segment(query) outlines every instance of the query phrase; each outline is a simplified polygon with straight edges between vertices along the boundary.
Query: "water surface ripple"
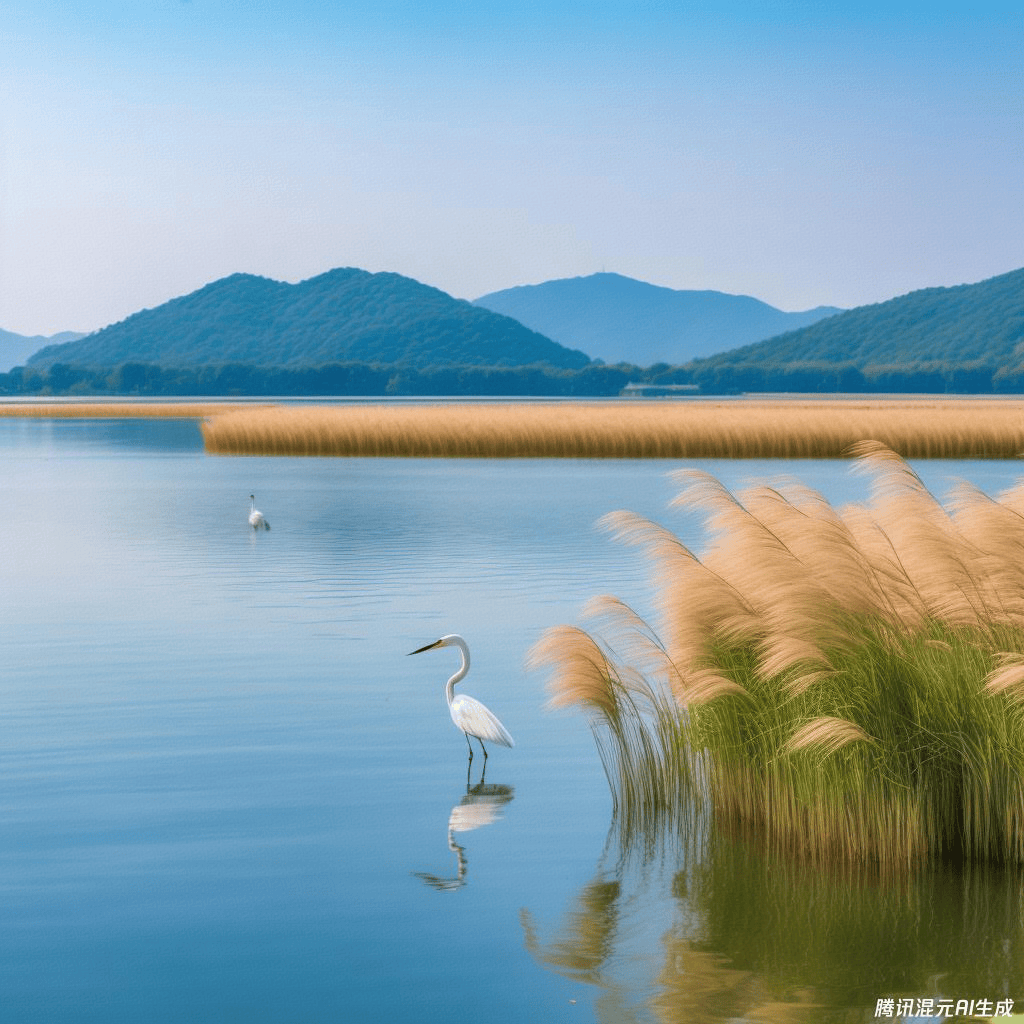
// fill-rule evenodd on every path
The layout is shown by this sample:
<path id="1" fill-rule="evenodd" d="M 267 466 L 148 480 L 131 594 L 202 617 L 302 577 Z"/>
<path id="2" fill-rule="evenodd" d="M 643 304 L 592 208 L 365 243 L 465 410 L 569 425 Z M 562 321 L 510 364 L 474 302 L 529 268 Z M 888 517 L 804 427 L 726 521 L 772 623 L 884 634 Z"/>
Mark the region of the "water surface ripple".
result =
<path id="1" fill-rule="evenodd" d="M 777 1020 L 872 1020 L 876 998 L 889 995 L 991 997 L 1020 993 L 1019 885 L 1006 874 L 931 875 L 900 890 L 848 879 L 836 883 L 758 861 L 756 851 L 694 842 L 670 828 L 625 851 L 609 835 L 611 803 L 590 730 L 580 717 L 545 711 L 544 678 L 523 669 L 525 654 L 547 626 L 576 621 L 586 599 L 610 590 L 653 616 L 645 563 L 594 527 L 602 514 L 623 507 L 657 519 L 699 547 L 702 525 L 671 512 L 667 462 L 217 458 L 205 456 L 194 422 L 0 420 L 3 665 L 0 678 L 0 1018 L 21 1024 L 379 1021 L 708 1021 Z M 452 630 L 468 637 L 474 662 L 463 688 L 495 709 L 517 741 L 467 772 L 464 741 L 449 721 L 442 685 L 458 664 L 452 651 L 408 660 L 406 653 Z M 833 501 L 861 499 L 868 487 L 841 462 L 702 464 L 730 485 L 787 473 L 821 489 Z M 1017 463 L 931 463 L 921 471 L 941 492 L 960 474 L 995 492 L 1016 480 Z M 257 536 L 247 525 L 250 492 L 273 526 Z M 966 953 L 965 914 L 977 949 Z"/>

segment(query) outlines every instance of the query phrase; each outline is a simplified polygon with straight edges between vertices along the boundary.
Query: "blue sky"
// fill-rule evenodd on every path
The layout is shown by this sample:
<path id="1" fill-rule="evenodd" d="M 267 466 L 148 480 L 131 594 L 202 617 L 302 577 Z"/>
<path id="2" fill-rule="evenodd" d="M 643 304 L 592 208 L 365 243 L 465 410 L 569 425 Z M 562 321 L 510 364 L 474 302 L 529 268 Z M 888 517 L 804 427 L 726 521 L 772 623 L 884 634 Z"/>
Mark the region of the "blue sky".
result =
<path id="1" fill-rule="evenodd" d="M 608 270 L 667 286 L 751 294 L 786 310 L 876 302 L 922 287 L 975 281 L 1024 266 L 1024 11 L 1020 3 L 958 3 L 664 2 L 660 0 L 422 4 L 396 0 L 367 3 L 242 0 L 5 0 L 0 18 L 0 328 L 27 334 L 91 330 L 240 270 L 294 282 L 342 265 L 400 272 L 466 299 L 505 287 Z"/>

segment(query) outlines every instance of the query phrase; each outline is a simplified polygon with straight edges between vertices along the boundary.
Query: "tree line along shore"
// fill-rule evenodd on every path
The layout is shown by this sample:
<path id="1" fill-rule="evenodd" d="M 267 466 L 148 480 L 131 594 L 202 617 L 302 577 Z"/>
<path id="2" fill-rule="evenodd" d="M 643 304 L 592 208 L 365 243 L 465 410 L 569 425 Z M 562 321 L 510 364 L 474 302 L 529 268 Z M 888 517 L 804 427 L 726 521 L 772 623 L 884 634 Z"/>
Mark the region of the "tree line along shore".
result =
<path id="1" fill-rule="evenodd" d="M 0 396 L 130 396 L 135 397 L 274 396 L 429 397 L 434 396 L 615 398 L 631 384 L 651 389 L 684 387 L 705 396 L 749 394 L 936 394 L 1003 395 L 1024 394 L 1024 365 L 996 365 L 981 361 L 958 363 L 939 360 L 906 364 L 857 366 L 853 363 L 806 360 L 787 362 L 728 361 L 719 357 L 677 366 L 658 364 L 647 367 L 594 364 L 580 368 L 558 368 L 542 364 L 527 366 L 450 366 L 422 367 L 356 362 L 330 363 L 314 366 L 272 366 L 236 363 L 182 367 L 130 361 L 113 367 L 95 367 L 57 362 L 47 366 L 20 366 L 0 375 Z"/>

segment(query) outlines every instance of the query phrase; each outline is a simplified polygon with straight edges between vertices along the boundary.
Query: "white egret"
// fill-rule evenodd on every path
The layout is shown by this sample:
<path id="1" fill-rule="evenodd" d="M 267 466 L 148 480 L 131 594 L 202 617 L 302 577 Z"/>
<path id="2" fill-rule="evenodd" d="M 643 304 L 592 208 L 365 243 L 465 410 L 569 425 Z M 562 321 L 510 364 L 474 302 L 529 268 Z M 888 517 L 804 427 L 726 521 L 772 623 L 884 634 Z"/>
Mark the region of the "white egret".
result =
<path id="1" fill-rule="evenodd" d="M 470 659 L 468 646 L 463 637 L 452 633 L 414 651 L 410 655 L 444 647 L 456 647 L 461 651 L 462 663 L 459 669 L 446 683 L 446 695 L 453 723 L 466 735 L 470 762 L 474 756 L 470 736 L 478 738 L 486 761 L 488 756 L 484 740 L 508 747 L 514 747 L 514 740 L 496 716 L 481 702 L 465 694 L 454 695 L 454 686 L 465 677 L 469 671 Z"/>
<path id="2" fill-rule="evenodd" d="M 251 509 L 248 521 L 255 530 L 263 529 L 270 530 L 270 524 L 265 518 L 262 512 L 256 509 L 254 495 L 250 494 Z"/>

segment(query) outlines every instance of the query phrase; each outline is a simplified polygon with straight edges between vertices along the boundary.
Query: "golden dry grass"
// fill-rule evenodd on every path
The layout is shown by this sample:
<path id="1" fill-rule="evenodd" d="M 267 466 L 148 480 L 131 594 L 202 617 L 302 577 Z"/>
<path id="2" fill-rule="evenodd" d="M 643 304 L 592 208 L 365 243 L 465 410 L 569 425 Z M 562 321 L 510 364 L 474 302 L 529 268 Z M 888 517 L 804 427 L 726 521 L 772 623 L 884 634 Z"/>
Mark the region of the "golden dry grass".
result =
<path id="1" fill-rule="evenodd" d="M 905 458 L 1017 458 L 1024 452 L 1024 402 L 1013 400 L 759 400 L 662 402 L 508 403 L 243 408 L 213 416 L 202 427 L 208 452 L 219 454 L 394 457 L 701 458 L 842 458 L 855 443 L 871 437 Z"/>
<path id="2" fill-rule="evenodd" d="M 871 503 L 837 510 L 802 485 L 757 486 L 734 495 L 707 474 L 686 469 L 673 475 L 683 487 L 676 504 L 705 513 L 712 539 L 699 559 L 664 527 L 623 511 L 605 522 L 622 540 L 645 547 L 655 566 L 662 621 L 657 632 L 608 598 L 591 606 L 598 620 L 594 635 L 558 626 L 537 643 L 530 662 L 552 667 L 554 703 L 579 706 L 605 726 L 602 753 L 619 800 L 656 802 L 678 775 L 710 800 L 719 823 L 748 829 L 791 851 L 821 859 L 872 859 L 893 866 L 937 854 L 1024 863 L 1024 484 L 993 498 L 963 484 L 945 505 L 932 496 L 905 462 L 875 442 L 856 446 L 861 468 L 874 477 Z"/>
<path id="3" fill-rule="evenodd" d="M 221 414 L 240 408 L 238 403 L 210 402 L 90 402 L 0 402 L 0 417 L 21 418 L 177 418 L 200 419 Z"/>

